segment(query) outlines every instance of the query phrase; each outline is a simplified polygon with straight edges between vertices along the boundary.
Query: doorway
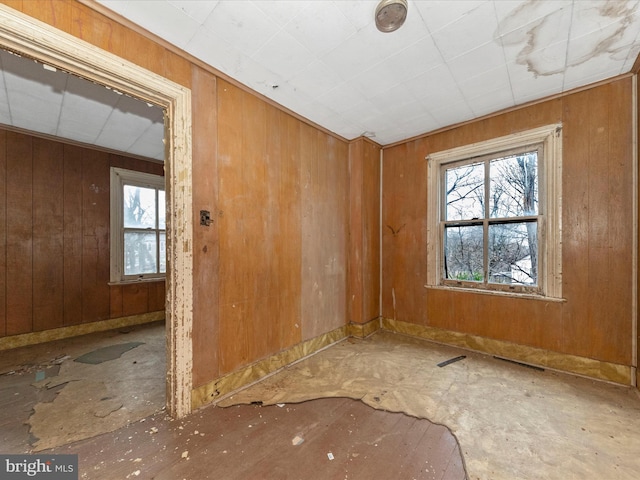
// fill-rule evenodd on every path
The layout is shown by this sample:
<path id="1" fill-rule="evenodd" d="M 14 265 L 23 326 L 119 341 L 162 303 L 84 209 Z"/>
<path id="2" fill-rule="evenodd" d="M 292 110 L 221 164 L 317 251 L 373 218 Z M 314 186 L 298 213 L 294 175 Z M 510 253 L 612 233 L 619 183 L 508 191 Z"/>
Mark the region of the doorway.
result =
<path id="1" fill-rule="evenodd" d="M 166 278 L 166 332 L 167 346 L 166 405 L 168 413 L 176 419 L 190 413 L 192 381 L 191 376 L 192 354 L 191 335 L 192 317 L 192 249 L 191 152 L 191 95 L 190 90 L 148 71 L 85 42 L 0 4 L 0 11 L 3 21 L 0 25 L 0 43 L 1 47 L 88 80 L 158 106 L 165 109 L 167 136 L 165 162 L 167 205 L 167 259 L 169 267 Z"/>

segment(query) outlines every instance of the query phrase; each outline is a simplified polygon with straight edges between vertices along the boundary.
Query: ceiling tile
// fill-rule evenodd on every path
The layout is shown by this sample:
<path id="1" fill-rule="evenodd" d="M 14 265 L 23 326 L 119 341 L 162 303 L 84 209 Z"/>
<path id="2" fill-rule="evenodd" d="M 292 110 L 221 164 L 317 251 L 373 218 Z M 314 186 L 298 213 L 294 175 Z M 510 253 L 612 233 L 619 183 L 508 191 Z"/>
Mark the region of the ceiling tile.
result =
<path id="1" fill-rule="evenodd" d="M 271 1 L 257 0 L 252 0 L 255 6 L 261 10 L 277 24 L 282 28 L 290 22 L 313 2 L 309 0 L 298 0 L 294 1 L 290 0 L 279 0 Z"/>
<path id="2" fill-rule="evenodd" d="M 164 139 L 165 133 L 164 123 L 155 123 L 150 125 L 148 129 L 144 131 L 130 147 L 127 151 L 127 153 L 144 156 L 158 160 L 163 161 L 165 156 L 165 150 L 164 143 L 158 140 Z"/>
<path id="3" fill-rule="evenodd" d="M 572 18 L 572 11 L 571 6 L 559 1 L 558 3 L 552 2 L 542 2 L 528 3 L 512 15 L 500 23 L 498 29 L 501 33 L 499 37 L 508 58 L 517 58 L 522 62 L 526 62 L 528 56 L 533 52 L 539 51 L 553 45 L 568 41 Z M 556 9 L 544 16 L 538 17 L 537 5 L 546 3 L 565 6 Z M 537 19 L 531 22 L 531 18 Z"/>
<path id="4" fill-rule="evenodd" d="M 567 64 L 571 67 L 588 61 L 599 56 L 608 56 L 612 62 L 617 62 L 621 68 L 632 44 L 636 38 L 640 23 L 640 17 L 634 17 L 635 23 L 629 23 L 627 18 L 602 26 L 598 29 L 581 36 L 573 37 L 568 49 Z M 594 65 L 593 69 L 598 68 Z"/>
<path id="5" fill-rule="evenodd" d="M 574 2 L 572 0 L 534 1 L 520 1 L 501 0 L 493 2 L 498 22 L 498 27 L 494 36 L 498 37 L 507 35 L 514 34 L 517 42 L 520 42 L 522 38 L 526 38 L 528 32 L 534 32 L 539 26 L 551 22 L 553 18 L 568 16 L 566 26 L 571 25 L 571 18 Z"/>
<path id="6" fill-rule="evenodd" d="M 226 40 L 215 35 L 203 27 L 201 27 L 192 38 L 186 47 L 188 52 L 201 60 L 215 67 L 217 70 L 233 77 L 240 71 L 245 60 L 250 59 L 237 50 L 233 44 Z"/>
<path id="7" fill-rule="evenodd" d="M 199 26 L 199 22 L 188 14 L 185 10 L 172 3 L 162 0 L 129 1 L 97 0 L 106 6 L 120 13 L 127 18 L 137 24 L 149 29 L 162 38 L 175 45 L 184 48 Z"/>
<path id="8" fill-rule="evenodd" d="M 477 76 L 484 72 L 492 71 L 499 67 L 505 63 L 505 59 L 503 50 L 499 44 L 491 41 L 448 61 L 449 68 L 454 78 L 459 82 L 463 82 L 469 79 Z"/>
<path id="9" fill-rule="evenodd" d="M 489 2 L 485 2 L 473 10 L 465 14 L 445 27 L 432 34 L 435 42 L 445 60 L 454 58 L 476 48 L 493 40 L 493 34 L 497 27 L 497 22 L 493 5 Z M 482 28 L 478 28 L 481 24 Z"/>
<path id="10" fill-rule="evenodd" d="M 290 34 L 285 31 L 280 31 L 265 43 L 251 58 L 269 70 L 277 71 L 280 76 L 285 79 L 290 78 L 307 67 L 313 60 L 313 58 L 308 50 L 294 39 Z M 243 74 L 242 70 L 237 73 Z"/>
<path id="11" fill-rule="evenodd" d="M 620 74 L 620 68 L 618 64 L 612 65 L 609 59 L 605 56 L 601 56 L 584 63 L 569 66 L 565 72 L 563 90 L 570 90 L 586 84 L 600 81 Z M 594 71 L 594 66 L 599 67 Z"/>
<path id="12" fill-rule="evenodd" d="M 429 113 L 437 123 L 437 127 L 444 127 L 468 120 L 474 117 L 473 112 L 465 101 L 461 102 L 453 103 L 434 109 L 430 109 Z"/>
<path id="13" fill-rule="evenodd" d="M 225 39 L 232 43 L 234 48 L 245 55 L 252 56 L 272 37 L 282 28 L 263 13 L 254 3 L 247 1 L 221 1 L 207 18 L 204 23 L 205 28 L 217 38 Z"/>
<path id="14" fill-rule="evenodd" d="M 367 101 L 367 100 L 363 93 L 350 83 L 343 82 L 316 99 L 324 103 L 332 110 L 337 113 L 341 113 L 349 110 L 357 105 Z"/>
<path id="15" fill-rule="evenodd" d="M 632 2 L 624 1 L 608 2 L 584 1 L 574 2 L 572 27 L 570 34 L 572 39 L 577 39 L 588 34 L 600 32 L 604 30 L 613 31 L 608 27 L 612 24 L 619 24 L 619 28 L 626 29 L 638 21 L 638 5 L 637 1 Z"/>
<path id="16" fill-rule="evenodd" d="M 317 2 L 307 2 L 306 8 L 302 11 L 285 26 L 285 30 L 291 34 L 299 43 L 303 45 L 312 53 L 317 56 L 321 55 L 333 49 L 357 32 L 354 26 L 334 3 L 326 1 Z"/>
<path id="17" fill-rule="evenodd" d="M 374 18 L 375 10 L 380 0 L 363 0 L 353 1 L 335 0 L 334 4 L 352 24 L 356 30 L 360 30 L 370 25 L 374 22 Z M 414 8 L 410 4 L 410 9 Z"/>
<path id="18" fill-rule="evenodd" d="M 321 60 L 316 60 L 309 65 L 303 70 L 299 72 L 288 81 L 293 87 L 309 94 L 310 96 L 315 97 L 322 95 L 342 82 L 341 78 Z"/>
<path id="19" fill-rule="evenodd" d="M 458 83 L 459 88 L 467 100 L 476 98 L 498 90 L 503 91 L 505 96 L 511 99 L 513 105 L 513 96 L 511 86 L 511 82 L 507 66 L 503 64 L 492 70 L 482 72 L 476 76 L 464 80 Z"/>
<path id="20" fill-rule="evenodd" d="M 433 34 L 444 28 L 448 27 L 451 24 L 475 9 L 489 3 L 485 0 L 459 0 L 455 1 L 445 0 L 437 1 L 417 1 L 411 2 L 409 14 L 415 8 L 428 27 L 430 32 Z"/>
<path id="21" fill-rule="evenodd" d="M 168 3 L 179 9 L 200 24 L 202 24 L 218 4 L 219 0 L 169 0 Z M 132 3 L 130 0 L 126 3 Z"/>
<path id="22" fill-rule="evenodd" d="M 389 69 L 402 74 L 398 76 L 400 80 L 405 80 L 419 75 L 434 68 L 443 63 L 443 59 L 431 36 L 426 36 L 388 57 L 385 61 Z"/>
<path id="23" fill-rule="evenodd" d="M 411 95 L 426 104 L 431 106 L 435 109 L 440 108 L 452 103 L 458 103 L 462 101 L 461 93 L 457 84 L 451 74 L 449 68 L 445 64 L 441 64 L 433 69 L 417 77 L 410 79 L 402 84 L 403 88 L 407 90 Z"/>
<path id="24" fill-rule="evenodd" d="M 325 128 L 349 139 L 375 129 L 375 140 L 384 144 L 499 110 L 631 71 L 640 51 L 640 1 L 543 0 L 450 0 L 434 1 L 410 0 L 407 21 L 396 33 L 379 33 L 372 20 L 379 0 L 145 0 L 97 0 L 102 4 L 179 47 L 231 78 Z M 66 85 L 56 80 L 50 86 L 39 82 L 42 66 L 32 72 L 12 71 L 11 65 L 2 68 L 10 98 L 0 82 L 0 121 L 9 121 L 7 112 L 17 110 L 19 120 L 36 128 L 51 129 L 49 122 L 60 131 L 86 140 L 101 135 L 101 142 L 113 141 L 117 149 L 128 140 L 137 153 L 146 148 L 150 157 L 164 149 L 146 141 L 154 133 L 161 136 L 162 124 L 143 114 L 144 109 L 109 111 L 116 101 L 105 88 L 95 92 L 68 81 L 72 89 L 62 97 Z M 124 122 L 133 122 L 123 133 Z"/>
<path id="25" fill-rule="evenodd" d="M 494 85 L 493 88 L 489 89 L 481 95 L 469 98 L 467 98 L 467 103 L 473 112 L 474 117 L 479 117 L 507 108 L 512 107 L 514 104 L 513 97 L 510 89 L 502 88 L 496 88 Z"/>

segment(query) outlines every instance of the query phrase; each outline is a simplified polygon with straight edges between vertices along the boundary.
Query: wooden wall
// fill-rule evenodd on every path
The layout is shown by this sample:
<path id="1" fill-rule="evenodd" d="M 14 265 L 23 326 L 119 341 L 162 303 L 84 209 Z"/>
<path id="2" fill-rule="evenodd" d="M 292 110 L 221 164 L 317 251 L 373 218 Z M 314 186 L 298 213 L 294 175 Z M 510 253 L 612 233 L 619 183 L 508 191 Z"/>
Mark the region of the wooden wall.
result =
<path id="1" fill-rule="evenodd" d="M 383 225 L 383 316 L 402 321 L 476 335 L 624 365 L 632 365 L 633 233 L 632 203 L 634 198 L 632 136 L 632 78 L 624 78 L 607 84 L 403 143 L 384 150 Z M 425 288 L 426 280 L 427 164 L 424 158 L 431 153 L 504 135 L 555 122 L 563 123 L 563 189 L 562 208 L 563 295 L 567 302 L 550 302 Z"/>
<path id="2" fill-rule="evenodd" d="M 231 83 L 194 67 L 193 87 L 201 101 L 194 100 L 194 214 L 202 209 L 211 211 L 213 221 L 210 227 L 194 226 L 194 388 L 258 360 L 345 325 L 347 316 L 347 281 L 349 177 L 349 144 L 310 126 Z M 195 160 L 208 155 L 207 162 Z"/>
<path id="3" fill-rule="evenodd" d="M 381 147 L 365 138 L 354 140 L 350 145 L 350 235 L 349 280 L 349 321 L 361 324 L 380 317 L 380 191 L 381 169 L 380 157 Z"/>
<path id="4" fill-rule="evenodd" d="M 348 230 L 348 148 L 347 144 L 300 121 L 226 81 L 218 80 L 218 207 L 217 218 L 220 242 L 219 337 L 220 347 L 219 374 L 227 373 L 241 366 L 344 325 L 346 320 L 346 266 Z"/>
<path id="5" fill-rule="evenodd" d="M 99 5 L 94 9 L 72 0 L 0 0 L 7 5 L 191 89 L 192 101 L 194 257 L 193 270 L 193 388 L 203 385 L 225 374 L 301 342 L 344 326 L 347 321 L 347 264 L 349 241 L 349 146 L 347 142 L 301 121 L 175 50 L 103 15 Z M 208 228 L 199 226 L 199 210 L 210 210 L 213 222 Z"/>
<path id="6" fill-rule="evenodd" d="M 164 310 L 164 281 L 129 285 L 109 286 L 109 225 L 110 167 L 114 166 L 163 175 L 163 165 L 133 159 L 0 129 L 0 225 L 4 225 L 0 232 L 0 336 L 8 336 L 138 314 Z"/>
<path id="7" fill-rule="evenodd" d="M 631 363 L 632 301 L 632 225 L 627 214 L 633 191 L 631 172 L 631 82 L 626 79 L 385 149 L 382 235 L 383 316 L 627 365 Z M 378 287 L 372 281 L 377 276 L 375 210 L 364 207 L 354 212 L 358 192 L 374 198 L 377 170 L 363 170 L 362 182 L 349 176 L 350 155 L 368 166 L 367 153 L 286 113 L 171 48 L 113 20 L 79 2 L 68 0 L 0 0 L 16 9 L 191 89 L 193 106 L 193 218 L 197 221 L 200 209 L 210 210 L 214 221 L 209 228 L 194 224 L 193 387 L 198 387 L 238 368 L 345 324 L 350 318 L 360 323 L 375 315 Z M 558 121 L 564 123 L 563 236 L 565 303 L 548 302 L 426 290 L 426 154 Z M 33 204 L 17 207 L 36 217 L 61 214 Z M 354 270 L 360 270 L 362 290 L 350 291 Z M 43 255 L 36 238 L 36 248 L 28 262 Z M 353 258 L 357 245 L 365 247 L 358 260 Z M 31 188 L 38 188 L 43 179 L 35 179 Z M 52 302 L 43 296 L 40 309 Z M 109 308 L 121 303 L 109 297 Z M 350 225 L 360 215 L 364 224 Z M 28 177 L 33 173 L 21 170 L 17 175 Z M 0 214 L 8 215 L 7 207 L 0 205 Z M 17 271 L 15 281 L 25 281 Z"/>

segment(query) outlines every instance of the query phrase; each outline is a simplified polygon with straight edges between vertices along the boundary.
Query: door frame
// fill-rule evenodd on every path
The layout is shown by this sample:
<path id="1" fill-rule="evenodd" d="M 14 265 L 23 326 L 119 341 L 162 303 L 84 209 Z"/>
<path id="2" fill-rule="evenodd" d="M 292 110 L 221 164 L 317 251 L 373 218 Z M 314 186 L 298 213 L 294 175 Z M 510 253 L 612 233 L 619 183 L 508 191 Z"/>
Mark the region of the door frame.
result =
<path id="1" fill-rule="evenodd" d="M 192 372 L 192 344 L 193 264 L 192 175 L 191 90 L 150 71 L 4 5 L 0 4 L 0 46 L 11 51 L 164 108 L 166 133 L 165 177 L 167 200 L 167 241 L 166 320 L 167 356 L 166 395 L 167 409 L 172 417 L 179 418 L 191 412 Z"/>

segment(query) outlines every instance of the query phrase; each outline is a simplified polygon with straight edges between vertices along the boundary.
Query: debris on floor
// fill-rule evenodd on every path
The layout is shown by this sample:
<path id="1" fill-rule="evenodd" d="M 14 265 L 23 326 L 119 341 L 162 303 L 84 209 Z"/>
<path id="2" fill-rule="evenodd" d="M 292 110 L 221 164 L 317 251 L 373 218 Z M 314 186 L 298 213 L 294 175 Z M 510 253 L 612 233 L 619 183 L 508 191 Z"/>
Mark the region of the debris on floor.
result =
<path id="1" fill-rule="evenodd" d="M 76 362 L 95 365 L 120 358 L 125 353 L 139 346 L 144 344 L 144 342 L 130 342 L 122 344 L 110 345 L 87 353 L 73 360 Z"/>
<path id="2" fill-rule="evenodd" d="M 436 365 L 439 367 L 443 367 L 451 364 L 457 362 L 466 358 L 466 355 L 461 355 L 456 357 L 455 357 L 445 361 L 441 362 Z"/>

